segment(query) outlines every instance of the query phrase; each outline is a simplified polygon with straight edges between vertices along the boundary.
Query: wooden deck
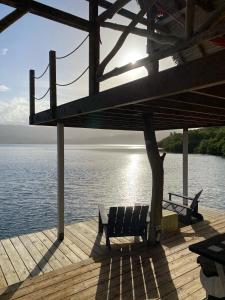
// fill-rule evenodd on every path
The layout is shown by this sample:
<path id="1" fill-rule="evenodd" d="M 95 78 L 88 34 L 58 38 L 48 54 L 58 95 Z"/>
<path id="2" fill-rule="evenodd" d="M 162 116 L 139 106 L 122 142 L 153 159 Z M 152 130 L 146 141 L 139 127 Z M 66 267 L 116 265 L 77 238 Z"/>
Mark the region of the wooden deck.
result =
<path id="1" fill-rule="evenodd" d="M 97 223 L 95 219 L 66 226 L 64 242 L 60 243 L 56 242 L 56 228 L 3 240 L 0 241 L 0 299 L 104 299 L 191 299 L 202 300 L 205 295 L 199 280 L 199 267 L 196 261 L 196 255 L 188 250 L 188 245 L 225 231 L 225 212 L 220 212 L 210 209 L 201 209 L 206 221 L 194 225 L 181 228 L 179 232 L 167 234 L 162 240 L 161 246 L 152 248 L 130 238 L 124 238 L 112 239 L 112 251 L 109 253 L 105 246 L 104 236 L 101 240 L 97 235 Z"/>

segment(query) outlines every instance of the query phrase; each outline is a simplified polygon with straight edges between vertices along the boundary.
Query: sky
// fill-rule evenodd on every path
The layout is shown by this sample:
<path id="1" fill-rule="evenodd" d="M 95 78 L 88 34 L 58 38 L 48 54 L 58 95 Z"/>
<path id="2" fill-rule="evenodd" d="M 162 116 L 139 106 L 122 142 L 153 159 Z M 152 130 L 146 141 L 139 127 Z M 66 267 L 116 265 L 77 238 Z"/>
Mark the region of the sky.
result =
<path id="1" fill-rule="evenodd" d="M 40 75 L 48 63 L 48 54 L 49 50 L 56 50 L 57 56 L 61 56 L 71 51 L 87 36 L 87 33 L 43 18 L 31 14 L 27 14 L 0 34 L 0 124 L 20 124 L 24 125 L 28 124 L 29 110 L 29 69 L 35 69 L 36 76 Z M 77 77 L 88 65 L 88 40 L 84 45 L 73 55 L 66 59 L 57 61 L 57 82 L 61 83 L 65 83 L 70 81 Z M 146 39 L 132 35 L 128 37 L 127 41 L 119 53 L 112 61 L 106 69 L 108 71 L 113 68 L 136 60 L 146 56 Z M 86 74 L 80 81 L 69 87 L 65 88 L 58 88 L 57 92 L 59 105 L 88 95 L 88 79 Z M 88 18 L 88 2 L 84 0 L 52 0 L 40 1 L 41 2 L 66 11 L 86 19 Z M 140 68 L 106 81 L 101 86 L 101 90 L 106 89 L 147 75 L 145 68 Z M 101 60 L 105 57 L 117 40 L 120 34 L 109 29 L 101 29 L 101 38 L 102 42 L 101 51 Z M 43 79 L 36 81 L 36 97 L 42 96 L 49 86 L 48 77 L 48 71 Z M 50 108 L 48 95 L 44 100 L 37 102 L 37 111 Z M 7 6 L 0 4 L 0 19 L 9 13 L 14 10 Z M 123 24 L 128 24 L 128 20 L 124 18 L 116 16 L 111 20 Z M 136 0 L 132 0 L 127 7 L 135 12 L 137 8 Z M 172 66 L 171 59 L 161 62 L 161 68 L 166 68 Z"/>

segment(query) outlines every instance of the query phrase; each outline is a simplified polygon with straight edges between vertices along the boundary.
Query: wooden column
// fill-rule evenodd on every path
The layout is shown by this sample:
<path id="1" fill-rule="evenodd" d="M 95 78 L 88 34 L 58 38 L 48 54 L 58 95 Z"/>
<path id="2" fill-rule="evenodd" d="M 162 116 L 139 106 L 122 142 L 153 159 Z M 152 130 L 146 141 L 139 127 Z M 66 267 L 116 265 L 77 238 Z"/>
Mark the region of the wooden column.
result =
<path id="1" fill-rule="evenodd" d="M 63 240 L 64 238 L 64 126 L 62 122 L 58 122 L 57 125 L 57 195 L 58 215 L 58 240 Z"/>
<path id="2" fill-rule="evenodd" d="M 57 105 L 57 97 L 56 80 L 56 52 L 51 50 L 49 53 L 49 73 L 50 91 L 50 108 L 52 111 L 53 116 L 55 117 L 55 112 Z"/>
<path id="3" fill-rule="evenodd" d="M 30 93 L 29 91 L 30 97 L 30 113 L 29 124 L 32 125 L 33 123 L 33 118 L 35 114 L 35 72 L 34 70 L 30 70 L 29 75 Z"/>
<path id="4" fill-rule="evenodd" d="M 90 24 L 89 43 L 89 95 L 93 95 L 98 93 L 99 91 L 99 83 L 97 80 L 97 76 L 96 76 L 99 63 L 100 55 L 100 27 L 96 20 L 98 16 L 98 0 L 93 0 L 89 2 L 89 18 L 91 25 Z"/>
<path id="5" fill-rule="evenodd" d="M 163 197 L 164 177 L 164 173 L 163 162 L 165 155 L 161 157 L 160 156 L 156 139 L 155 130 L 153 124 L 153 115 L 149 115 L 144 115 L 144 135 L 145 139 L 146 149 L 152 172 L 152 192 L 151 203 L 150 222 L 149 235 L 148 239 L 149 243 L 154 244 L 160 241 L 161 230 L 162 216 L 162 203 Z M 149 62 L 146 67 L 149 75 L 155 76 L 153 75 L 158 72 L 159 68 L 159 63 L 157 60 L 154 62 Z M 147 14 L 148 25 L 147 28 L 148 32 L 154 32 L 154 24 L 155 26 L 154 17 L 154 12 L 153 13 L 149 11 Z M 147 52 L 150 57 L 153 55 L 154 49 L 154 42 L 147 39 Z M 154 11 L 154 8 L 153 9 L 150 11 Z"/>
<path id="6" fill-rule="evenodd" d="M 188 196 L 188 128 L 184 128 L 183 131 L 183 194 L 184 196 Z M 188 204 L 188 201 L 185 199 L 183 199 L 183 204 L 186 205 Z"/>
<path id="7" fill-rule="evenodd" d="M 152 193 L 151 204 L 150 221 L 149 238 L 149 242 L 153 244 L 159 242 L 161 233 L 162 211 L 163 190 L 164 182 L 164 172 L 163 163 L 165 155 L 161 157 L 160 156 L 154 128 L 153 123 L 153 115 L 144 115 L 144 133 L 146 148 L 147 153 L 151 168 L 152 172 Z"/>

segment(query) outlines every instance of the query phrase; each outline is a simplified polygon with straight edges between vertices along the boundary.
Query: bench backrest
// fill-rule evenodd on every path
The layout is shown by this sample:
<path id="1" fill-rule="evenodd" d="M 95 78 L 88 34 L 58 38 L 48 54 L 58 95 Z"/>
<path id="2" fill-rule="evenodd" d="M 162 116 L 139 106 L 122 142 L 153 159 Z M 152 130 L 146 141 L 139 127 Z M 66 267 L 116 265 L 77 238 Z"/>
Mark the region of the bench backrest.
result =
<path id="1" fill-rule="evenodd" d="M 194 210 L 198 207 L 198 204 L 200 196 L 203 190 L 200 190 L 195 196 L 190 206 L 191 209 Z"/>
<path id="2" fill-rule="evenodd" d="M 142 235 L 143 231 L 146 227 L 146 219 L 148 214 L 149 208 L 149 206 L 148 206 L 142 205 L 144 206 L 138 206 L 116 207 L 111 207 L 109 211 L 108 220 L 108 231 L 109 235 L 114 236 L 138 235 Z"/>

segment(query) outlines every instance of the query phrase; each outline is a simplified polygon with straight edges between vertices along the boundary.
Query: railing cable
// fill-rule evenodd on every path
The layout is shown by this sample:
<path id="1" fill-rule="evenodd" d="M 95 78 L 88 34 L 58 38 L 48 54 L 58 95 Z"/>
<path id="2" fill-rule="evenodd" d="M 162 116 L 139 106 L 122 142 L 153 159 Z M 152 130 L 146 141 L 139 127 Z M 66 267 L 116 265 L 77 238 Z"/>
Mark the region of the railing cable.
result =
<path id="1" fill-rule="evenodd" d="M 80 44 L 73 50 L 67 54 L 65 55 L 60 57 L 56 57 L 56 59 L 62 59 L 66 58 L 71 55 L 79 49 L 85 42 L 88 38 L 89 37 L 89 33 Z"/>
<path id="2" fill-rule="evenodd" d="M 75 83 L 76 82 L 88 71 L 89 67 L 89 66 L 80 74 L 82 75 L 80 75 L 72 81 L 68 83 L 63 84 L 59 83 L 55 84 L 58 86 L 59 86 L 63 87 L 68 86 Z"/>
<path id="3" fill-rule="evenodd" d="M 39 76 L 34 77 L 35 79 L 39 79 L 43 77 L 47 71 L 49 67 L 49 64 L 48 64 L 43 73 Z"/>
<path id="4" fill-rule="evenodd" d="M 44 99 L 49 92 L 50 90 L 50 88 L 49 88 L 42 97 L 38 98 L 35 97 L 35 100 L 39 100 L 37 101 Z"/>

